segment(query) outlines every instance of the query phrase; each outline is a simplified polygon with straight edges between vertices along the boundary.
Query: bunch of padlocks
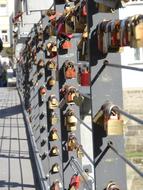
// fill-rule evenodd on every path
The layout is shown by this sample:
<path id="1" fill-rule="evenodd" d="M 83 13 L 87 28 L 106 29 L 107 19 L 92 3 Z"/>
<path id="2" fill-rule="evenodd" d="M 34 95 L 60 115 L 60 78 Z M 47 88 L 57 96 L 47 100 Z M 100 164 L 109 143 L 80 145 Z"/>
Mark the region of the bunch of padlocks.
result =
<path id="1" fill-rule="evenodd" d="M 26 44 L 23 54 L 24 58 L 23 71 L 25 75 L 25 81 L 29 79 L 28 84 L 24 86 L 25 98 L 29 92 L 29 116 L 32 128 L 47 181 L 50 186 L 51 190 L 67 189 L 74 190 L 82 189 L 81 180 L 83 184 L 83 180 L 80 175 L 75 173 L 69 165 L 70 159 L 72 157 L 76 158 L 81 165 L 84 152 L 80 139 L 80 124 L 78 118 L 80 118 L 80 105 L 83 103 L 84 99 L 80 92 L 80 87 L 90 87 L 90 67 L 87 63 L 89 60 L 88 42 L 87 9 L 87 0 L 73 0 L 55 1 L 55 2 L 55 10 L 48 10 L 37 25 L 35 25 L 28 38 Z M 117 53 L 121 47 L 128 46 L 136 48 L 143 47 L 143 15 L 136 15 L 123 20 L 104 20 L 96 25 L 94 32 L 95 45 L 100 53 L 105 55 L 111 52 Z M 123 135 L 123 121 L 118 112 L 116 106 L 105 103 L 93 118 L 93 122 L 98 126 L 102 127 L 107 136 L 118 135 Z M 118 8 L 123 6 L 128 2 L 127 0 L 115 1 L 94 0 L 96 11 L 105 12 L 111 12 Z"/>
<path id="2" fill-rule="evenodd" d="M 143 47 L 143 15 L 137 15 L 133 16 L 123 20 L 117 20 L 111 21 L 113 20 L 107 20 L 100 23 L 97 26 L 95 34 L 95 37 L 97 37 L 98 49 L 101 53 L 106 54 L 109 52 L 118 52 L 120 49 L 120 47 L 129 46 L 134 48 L 138 48 Z"/>

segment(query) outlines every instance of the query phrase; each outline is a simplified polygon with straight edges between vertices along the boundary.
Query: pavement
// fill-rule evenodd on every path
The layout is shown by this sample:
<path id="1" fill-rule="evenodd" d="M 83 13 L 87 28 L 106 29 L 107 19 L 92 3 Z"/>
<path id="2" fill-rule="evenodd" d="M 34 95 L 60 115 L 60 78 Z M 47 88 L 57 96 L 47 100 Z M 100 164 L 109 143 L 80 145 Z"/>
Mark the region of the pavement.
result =
<path id="1" fill-rule="evenodd" d="M 26 129 L 24 121 L 24 115 L 23 117 L 22 109 L 18 93 L 16 89 L 17 88 L 0 88 L 0 190 L 36 190 L 34 176 L 33 172 L 29 145 L 28 142 L 26 133 Z"/>

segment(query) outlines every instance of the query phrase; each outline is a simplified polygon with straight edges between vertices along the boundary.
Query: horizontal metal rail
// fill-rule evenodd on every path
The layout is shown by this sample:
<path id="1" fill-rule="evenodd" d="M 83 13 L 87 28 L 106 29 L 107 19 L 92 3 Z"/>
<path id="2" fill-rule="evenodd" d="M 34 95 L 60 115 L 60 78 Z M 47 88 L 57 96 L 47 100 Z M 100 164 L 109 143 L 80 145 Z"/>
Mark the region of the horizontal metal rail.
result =
<path id="1" fill-rule="evenodd" d="M 117 108 L 114 108 L 114 110 L 127 117 L 130 119 L 135 121 L 142 125 L 143 124 L 143 120 L 136 117 L 124 111 L 119 108 L 115 107 Z"/>
<path id="2" fill-rule="evenodd" d="M 139 68 L 130 66 L 120 65 L 107 62 L 109 61 L 104 61 L 104 63 L 103 63 L 105 66 L 118 68 L 123 69 L 131 70 L 143 72 L 143 68 Z"/>

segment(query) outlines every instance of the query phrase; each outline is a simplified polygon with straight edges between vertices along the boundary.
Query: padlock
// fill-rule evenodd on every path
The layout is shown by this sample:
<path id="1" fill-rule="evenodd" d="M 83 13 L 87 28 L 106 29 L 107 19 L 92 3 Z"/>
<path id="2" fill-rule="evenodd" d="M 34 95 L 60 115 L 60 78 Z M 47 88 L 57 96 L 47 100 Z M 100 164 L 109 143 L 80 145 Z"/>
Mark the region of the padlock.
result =
<path id="1" fill-rule="evenodd" d="M 50 95 L 48 102 L 49 106 L 49 109 L 53 109 L 52 110 L 56 109 L 59 105 L 59 103 L 56 97 L 54 96 L 56 95 Z"/>
<path id="2" fill-rule="evenodd" d="M 54 181 L 56 182 L 53 182 L 52 187 L 51 185 L 50 190 L 60 190 L 60 182 L 58 181 Z"/>
<path id="3" fill-rule="evenodd" d="M 70 135 L 68 139 L 67 145 L 68 151 L 74 151 L 72 150 L 76 149 L 77 144 L 76 137 L 74 135 Z"/>
<path id="4" fill-rule="evenodd" d="M 48 42 L 47 46 L 46 44 L 47 52 L 47 56 L 53 58 L 51 57 L 55 57 L 57 54 L 57 47 L 56 42 Z"/>
<path id="5" fill-rule="evenodd" d="M 58 133 L 56 128 L 53 128 L 50 133 L 49 139 L 51 140 L 49 141 L 55 141 L 59 139 Z"/>
<path id="6" fill-rule="evenodd" d="M 76 93 L 73 99 L 73 101 L 77 106 L 81 106 L 82 102 L 83 104 L 84 98 L 80 93 Z"/>
<path id="7" fill-rule="evenodd" d="M 106 20 L 102 22 L 97 25 L 97 30 L 96 28 L 97 36 L 97 43 L 98 49 L 101 55 L 101 56 L 105 56 L 107 54 L 108 50 L 108 43 L 109 39 L 108 26 L 110 25 L 110 21 L 108 20 Z"/>
<path id="8" fill-rule="evenodd" d="M 48 60 L 46 66 L 47 64 L 47 68 L 50 70 L 56 70 L 57 68 L 57 63 L 53 60 Z"/>
<path id="9" fill-rule="evenodd" d="M 74 32 L 78 33 L 82 33 L 84 30 L 85 26 L 87 23 L 86 17 L 87 11 L 86 6 L 84 6 L 85 4 L 85 0 L 82 1 L 84 2 L 80 1 L 82 2 L 77 2 L 74 9 L 74 26 L 75 24 L 74 28 Z"/>
<path id="10" fill-rule="evenodd" d="M 81 159 L 85 156 L 84 155 L 82 148 L 82 145 L 78 145 L 76 148 L 77 156 L 77 158 Z"/>
<path id="11" fill-rule="evenodd" d="M 71 132 L 76 131 L 77 127 L 75 123 L 69 123 L 71 124 L 67 124 L 66 127 L 68 132 Z"/>
<path id="12" fill-rule="evenodd" d="M 38 67 L 44 67 L 44 63 L 43 59 L 40 59 L 38 62 Z"/>
<path id="13" fill-rule="evenodd" d="M 123 135 L 123 127 L 124 123 L 123 125 L 123 120 L 122 120 L 116 116 L 112 117 L 111 116 L 107 122 L 107 135 Z"/>
<path id="14" fill-rule="evenodd" d="M 80 176 L 76 174 L 71 177 L 69 188 L 70 186 L 70 190 L 74 190 L 72 189 L 78 190 L 80 186 L 81 181 L 80 180 Z"/>
<path id="15" fill-rule="evenodd" d="M 63 40 L 60 44 L 60 48 L 64 49 L 68 49 L 72 48 L 72 43 L 68 40 Z"/>
<path id="16" fill-rule="evenodd" d="M 47 91 L 45 86 L 41 86 L 40 89 L 40 95 L 42 96 L 46 95 L 46 91 Z"/>
<path id="17" fill-rule="evenodd" d="M 73 99 L 76 94 L 76 88 L 72 86 L 69 86 L 67 89 L 65 97 L 66 101 L 66 103 L 73 104 L 74 104 Z"/>
<path id="18" fill-rule="evenodd" d="M 59 154 L 59 150 L 57 146 L 53 146 L 50 152 L 50 156 L 58 156 Z"/>
<path id="19" fill-rule="evenodd" d="M 79 55 L 79 60 L 84 61 L 88 60 L 88 50 L 87 52 L 88 46 L 88 37 L 87 26 L 86 26 L 83 33 L 81 38 L 77 46 L 78 47 Z"/>
<path id="20" fill-rule="evenodd" d="M 55 163 L 52 167 L 51 172 L 54 173 L 58 173 L 60 169 L 60 167 L 58 163 Z"/>
<path id="21" fill-rule="evenodd" d="M 59 119 L 56 113 L 52 111 L 50 115 L 50 122 L 52 126 L 57 124 Z"/>
<path id="22" fill-rule="evenodd" d="M 120 190 L 120 187 L 114 182 L 109 182 L 106 188 L 106 190 Z"/>
<path id="23" fill-rule="evenodd" d="M 87 16 L 87 11 L 86 4 L 86 0 L 82 0 L 81 4 L 82 12 L 82 16 Z"/>
<path id="24" fill-rule="evenodd" d="M 64 62 L 64 74 L 66 79 L 69 79 L 76 78 L 76 71 L 74 67 L 74 63 L 68 60 Z"/>
<path id="25" fill-rule="evenodd" d="M 106 131 L 107 135 L 112 136 L 119 135 L 123 135 L 123 120 L 121 118 L 120 114 L 116 111 L 114 110 L 118 108 L 118 107 L 114 105 L 110 102 L 106 101 L 108 102 L 102 105 L 101 110 L 103 111 L 104 119 L 103 117 L 104 125 L 104 130 Z"/>
<path id="26" fill-rule="evenodd" d="M 108 31 L 110 33 L 111 31 L 111 39 L 109 40 L 112 40 L 108 42 L 110 42 L 108 45 L 108 51 L 111 52 L 117 52 L 119 50 L 120 44 L 120 32 L 119 34 L 120 30 L 120 20 L 116 20 L 113 22 L 111 22 L 110 29 L 112 30 Z"/>
<path id="27" fill-rule="evenodd" d="M 139 48 L 143 47 L 143 16 L 141 15 L 138 15 L 134 16 L 134 17 L 132 21 L 131 29 L 132 33 L 132 37 L 131 41 L 130 46 L 135 48 Z"/>
<path id="28" fill-rule="evenodd" d="M 66 117 L 66 124 L 76 123 L 75 124 L 77 123 L 77 118 L 76 118 L 73 110 L 72 109 L 68 109 L 65 115 Z"/>
<path id="29" fill-rule="evenodd" d="M 56 81 L 54 77 L 50 77 L 48 81 L 48 86 L 52 87 L 53 86 L 56 84 Z"/>
<path id="30" fill-rule="evenodd" d="M 82 69 L 80 76 L 80 82 L 81 86 L 89 86 L 90 84 L 90 77 L 89 68 L 86 66 L 85 65 Z"/>

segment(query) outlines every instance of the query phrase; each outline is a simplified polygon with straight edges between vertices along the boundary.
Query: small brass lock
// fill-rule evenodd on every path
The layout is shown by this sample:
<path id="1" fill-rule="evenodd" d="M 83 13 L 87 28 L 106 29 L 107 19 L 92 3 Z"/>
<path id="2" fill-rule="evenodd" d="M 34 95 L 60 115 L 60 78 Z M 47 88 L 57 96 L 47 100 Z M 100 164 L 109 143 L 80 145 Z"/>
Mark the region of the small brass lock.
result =
<path id="1" fill-rule="evenodd" d="M 56 79 L 55 81 L 54 77 L 50 77 L 48 81 L 48 86 L 54 86 L 56 83 Z"/>
<path id="2" fill-rule="evenodd" d="M 77 121 L 77 118 L 76 118 L 73 110 L 71 109 L 69 109 L 66 113 L 66 123 L 71 124 L 71 123 L 75 123 L 76 125 Z"/>
<path id="3" fill-rule="evenodd" d="M 67 143 L 68 151 L 74 151 L 72 150 L 76 149 L 77 144 L 76 139 L 76 137 L 74 135 L 70 135 Z"/>
<path id="4" fill-rule="evenodd" d="M 51 171 L 53 172 L 51 173 L 58 173 L 60 169 L 60 167 L 58 163 L 55 163 L 52 167 Z"/>
<path id="5" fill-rule="evenodd" d="M 55 147 L 52 147 L 50 154 L 50 156 L 58 156 L 59 154 L 59 150 L 57 146 L 53 146 Z"/>
<path id="6" fill-rule="evenodd" d="M 109 182 L 106 188 L 106 190 L 115 190 L 113 189 L 117 190 L 120 190 L 120 187 L 114 182 Z"/>
<path id="7" fill-rule="evenodd" d="M 50 139 L 51 141 L 55 141 L 59 139 L 58 133 L 56 128 L 53 128 L 50 133 Z"/>
<path id="8" fill-rule="evenodd" d="M 77 158 L 82 159 L 84 156 L 84 154 L 82 150 L 82 145 L 78 145 L 76 149 L 77 154 Z"/>
<path id="9" fill-rule="evenodd" d="M 51 125 L 56 125 L 57 124 L 59 119 L 58 118 L 58 117 L 55 112 L 51 112 L 50 121 Z"/>
<path id="10" fill-rule="evenodd" d="M 123 135 L 123 127 L 124 123 L 123 125 L 123 120 L 119 119 L 109 119 L 107 123 L 107 135 Z"/>
<path id="11" fill-rule="evenodd" d="M 57 108 L 59 105 L 59 103 L 55 96 L 56 95 L 51 95 L 49 98 L 49 109 L 53 109 L 52 110 Z"/>
<path id="12" fill-rule="evenodd" d="M 52 58 L 53 57 L 55 57 L 57 53 L 57 46 L 55 42 L 49 42 L 47 45 L 47 55 Z"/>
<path id="13" fill-rule="evenodd" d="M 48 60 L 47 64 L 47 68 L 50 70 L 56 70 L 57 66 L 56 62 L 53 60 Z"/>

